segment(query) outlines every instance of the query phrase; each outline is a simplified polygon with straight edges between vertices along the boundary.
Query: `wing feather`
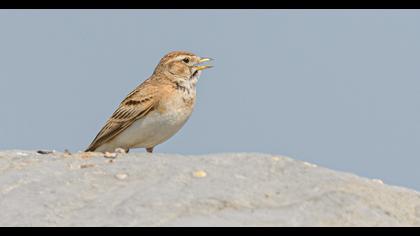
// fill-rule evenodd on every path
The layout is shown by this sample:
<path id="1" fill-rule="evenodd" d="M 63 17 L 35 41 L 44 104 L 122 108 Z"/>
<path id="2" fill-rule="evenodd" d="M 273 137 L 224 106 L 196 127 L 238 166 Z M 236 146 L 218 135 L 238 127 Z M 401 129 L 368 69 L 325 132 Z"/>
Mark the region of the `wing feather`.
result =
<path id="1" fill-rule="evenodd" d="M 121 103 L 117 109 L 108 120 L 104 126 L 99 132 L 95 138 L 89 146 L 85 151 L 95 151 L 98 147 L 111 140 L 117 135 L 123 131 L 131 125 L 135 121 L 143 117 L 155 108 L 159 99 L 158 95 L 158 89 L 150 83 L 149 84 L 147 81 L 139 86 L 129 94 L 127 96 Z"/>

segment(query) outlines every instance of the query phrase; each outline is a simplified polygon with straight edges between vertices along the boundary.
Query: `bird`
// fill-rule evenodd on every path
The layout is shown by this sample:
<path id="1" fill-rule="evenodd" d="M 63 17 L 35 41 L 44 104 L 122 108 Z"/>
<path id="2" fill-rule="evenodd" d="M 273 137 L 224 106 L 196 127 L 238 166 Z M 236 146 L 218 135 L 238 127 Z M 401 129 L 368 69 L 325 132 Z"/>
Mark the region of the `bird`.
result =
<path id="1" fill-rule="evenodd" d="M 122 149 L 127 153 L 134 148 L 145 148 L 148 153 L 153 153 L 154 147 L 166 141 L 178 132 L 188 120 L 193 111 L 196 99 L 196 84 L 203 71 L 214 66 L 202 64 L 214 60 L 208 57 L 200 57 L 188 51 L 173 51 L 163 56 L 155 68 L 151 76 L 145 80 L 133 90 L 125 97 L 85 151 L 86 152 L 108 152 L 113 153 L 117 149 Z"/>

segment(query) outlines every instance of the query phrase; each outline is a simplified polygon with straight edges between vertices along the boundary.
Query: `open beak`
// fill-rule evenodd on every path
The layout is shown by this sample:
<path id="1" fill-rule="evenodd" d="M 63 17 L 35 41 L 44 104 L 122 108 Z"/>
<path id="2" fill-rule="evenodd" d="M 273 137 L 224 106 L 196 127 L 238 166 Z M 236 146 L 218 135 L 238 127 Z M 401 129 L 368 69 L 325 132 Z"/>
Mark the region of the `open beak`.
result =
<path id="1" fill-rule="evenodd" d="M 195 69 L 198 71 L 214 67 L 210 65 L 202 65 L 200 66 L 195 66 Z M 199 64 L 210 61 L 215 60 L 211 58 L 202 58 L 201 60 L 200 58 Z"/>
<path id="2" fill-rule="evenodd" d="M 210 58 L 203 58 L 201 59 L 200 59 L 199 63 L 200 63 L 211 61 L 215 59 Z"/>

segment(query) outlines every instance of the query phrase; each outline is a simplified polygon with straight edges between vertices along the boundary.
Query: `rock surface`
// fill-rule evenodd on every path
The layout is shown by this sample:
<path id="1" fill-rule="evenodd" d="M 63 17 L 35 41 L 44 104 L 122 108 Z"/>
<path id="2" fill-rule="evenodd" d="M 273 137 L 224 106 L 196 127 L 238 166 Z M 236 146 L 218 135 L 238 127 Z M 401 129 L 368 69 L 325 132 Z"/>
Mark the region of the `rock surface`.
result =
<path id="1" fill-rule="evenodd" d="M 0 152 L 0 226 L 420 226 L 420 193 L 404 188 L 385 185 L 380 181 L 359 177 L 348 173 L 338 172 L 286 157 L 254 153 L 239 153 L 186 156 L 171 154 L 155 154 L 141 153 L 119 154 L 114 158 L 106 158 L 100 153 L 79 153 L 73 154 L 56 152 L 47 154 L 38 154 L 34 151 L 9 150 Z"/>

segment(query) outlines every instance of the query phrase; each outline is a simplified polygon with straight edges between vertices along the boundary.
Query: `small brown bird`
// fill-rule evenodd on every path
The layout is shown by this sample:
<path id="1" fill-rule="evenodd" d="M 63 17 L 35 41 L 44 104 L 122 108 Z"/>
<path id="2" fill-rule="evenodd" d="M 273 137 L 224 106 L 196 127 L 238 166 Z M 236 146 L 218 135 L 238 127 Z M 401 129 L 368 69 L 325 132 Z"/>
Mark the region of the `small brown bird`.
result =
<path id="1" fill-rule="evenodd" d="M 157 145 L 162 143 L 171 137 L 183 126 L 190 116 L 194 107 L 196 95 L 196 84 L 202 70 L 213 67 L 209 65 L 198 65 L 213 59 L 199 57 L 190 52 L 180 51 L 174 51 L 164 56 L 156 67 L 152 75 L 130 93 L 129 93 L 109 119 L 86 150 L 86 151 L 113 152 L 118 148 L 122 148 L 127 152 L 132 148 L 146 148 L 147 152 L 153 152 L 153 148 Z"/>

